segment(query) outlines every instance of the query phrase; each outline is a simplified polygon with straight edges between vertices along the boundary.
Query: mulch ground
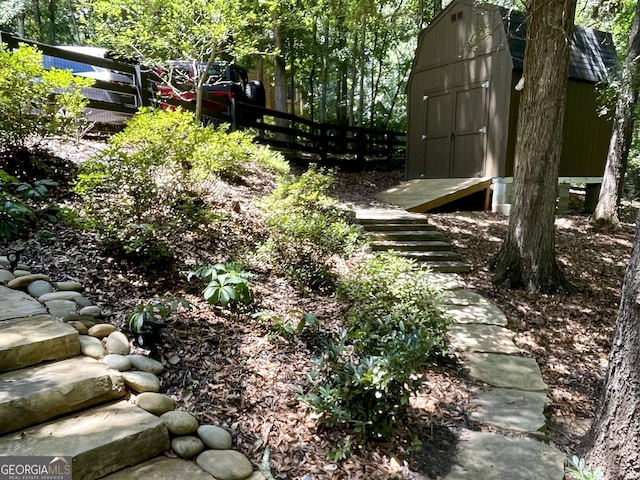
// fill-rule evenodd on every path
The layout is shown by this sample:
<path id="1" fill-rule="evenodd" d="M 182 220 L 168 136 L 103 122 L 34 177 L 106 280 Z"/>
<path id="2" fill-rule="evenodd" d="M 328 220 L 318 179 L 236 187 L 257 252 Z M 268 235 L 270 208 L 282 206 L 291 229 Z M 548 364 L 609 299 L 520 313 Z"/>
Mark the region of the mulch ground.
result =
<path id="1" fill-rule="evenodd" d="M 139 303 L 168 296 L 183 296 L 192 303 L 193 309 L 173 315 L 162 344 L 155 354 L 167 367 L 162 387 L 177 400 L 178 407 L 194 413 L 202 422 L 224 426 L 232 433 L 236 447 L 259 466 L 268 446 L 270 466 L 275 479 L 301 479 L 308 475 L 314 479 L 438 479 L 447 474 L 456 446 L 456 434 L 461 428 L 480 429 L 469 420 L 469 386 L 454 360 L 428 371 L 429 384 L 413 401 L 398 438 L 388 443 L 374 443 L 360 450 L 348 433 L 319 428 L 309 410 L 298 401 L 298 391 L 321 345 L 321 337 L 336 328 L 344 309 L 329 296 L 299 293 L 249 254 L 263 234 L 255 199 L 269 192 L 277 179 L 255 171 L 246 176 L 242 185 L 211 185 L 216 192 L 215 207 L 227 214 L 227 221 L 203 235 L 180 239 L 177 249 L 178 261 L 161 272 L 143 275 L 119 259 L 106 255 L 92 233 L 49 224 L 30 236 L 25 259 L 35 270 L 50 274 L 54 279 L 77 279 L 85 285 L 87 294 L 109 314 L 108 320 L 124 328 L 127 316 Z M 591 421 L 599 398 L 619 302 L 623 277 L 630 254 L 634 227 L 633 210 L 626 216 L 623 230 L 612 234 L 594 230 L 583 213 L 557 216 L 557 257 L 579 293 L 571 296 L 536 295 L 494 287 L 487 264 L 500 246 L 509 218 L 488 212 L 471 211 L 430 214 L 428 220 L 441 229 L 473 269 L 462 278 L 467 285 L 495 302 L 506 314 L 517 345 L 538 361 L 549 388 L 550 405 L 547 438 L 567 453 L 574 452 Z M 181 272 L 201 263 L 238 259 L 253 261 L 255 275 L 252 279 L 259 310 L 271 310 L 281 315 L 293 310 L 311 311 L 320 319 L 321 334 L 304 333 L 294 337 L 279 336 L 269 324 L 246 314 L 211 308 L 200 296 L 201 286 L 188 282 Z M 401 172 L 339 173 L 335 194 L 346 207 L 375 206 L 374 193 L 401 180 Z M 84 141 L 79 145 L 55 144 L 55 153 L 76 164 L 100 147 L 99 142 Z M 341 462 L 329 454 L 338 447 L 351 447 L 353 454 Z M 73 203 L 73 196 L 62 191 L 61 200 Z"/>

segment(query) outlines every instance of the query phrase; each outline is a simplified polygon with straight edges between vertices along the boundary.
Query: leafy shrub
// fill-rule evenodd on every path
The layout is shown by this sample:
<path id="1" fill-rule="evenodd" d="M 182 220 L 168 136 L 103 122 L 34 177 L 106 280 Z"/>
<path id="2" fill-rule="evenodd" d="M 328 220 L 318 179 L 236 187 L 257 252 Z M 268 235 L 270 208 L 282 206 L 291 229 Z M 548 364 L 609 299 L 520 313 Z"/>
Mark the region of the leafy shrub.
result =
<path id="1" fill-rule="evenodd" d="M 139 332 L 143 330 L 145 325 L 154 322 L 162 322 L 166 320 L 168 316 L 182 308 L 186 310 L 190 308 L 190 304 L 186 299 L 171 297 L 158 301 L 152 301 L 145 304 L 139 304 L 133 312 L 128 317 L 129 328 L 131 332 Z"/>
<path id="2" fill-rule="evenodd" d="M 238 264 L 232 263 L 225 264 L 219 263 L 220 264 L 202 266 L 187 275 L 189 280 L 194 277 L 208 283 L 203 292 L 203 296 L 210 304 L 225 307 L 229 306 L 246 305 L 250 303 L 253 299 L 253 295 L 250 288 L 251 284 L 249 280 L 250 273 L 242 269 Z"/>
<path id="3" fill-rule="evenodd" d="M 569 460 L 569 464 L 566 469 L 567 473 L 571 474 L 576 480 L 604 480 L 604 474 L 599 468 L 593 469 L 588 468 L 584 459 L 576 456 L 572 456 Z"/>
<path id="4" fill-rule="evenodd" d="M 347 215 L 336 207 L 337 201 L 327 194 L 334 183 L 334 172 L 312 166 L 298 178 L 290 176 L 284 177 L 277 188 L 263 203 L 263 207 L 267 214 L 266 223 L 270 230 L 270 236 L 265 245 L 265 250 L 271 255 L 275 269 L 293 282 L 295 286 L 301 289 L 307 288 L 316 290 L 332 285 L 334 281 L 330 260 L 333 255 L 348 255 L 354 252 L 362 239 L 361 227 L 349 223 Z"/>
<path id="5" fill-rule="evenodd" d="M 273 330 L 276 335 L 286 338 L 290 337 L 294 337 L 302 334 L 307 326 L 314 331 L 319 330 L 319 321 L 317 317 L 311 313 L 295 309 L 289 311 L 283 315 L 278 315 L 271 311 L 260 311 L 251 316 L 256 319 L 262 324 Z"/>
<path id="6" fill-rule="evenodd" d="M 0 240 L 6 242 L 11 241 L 25 234 L 30 226 L 41 217 L 53 222 L 57 220 L 56 210 L 49 205 L 40 206 L 46 198 L 50 187 L 58 185 L 50 180 L 39 180 L 32 184 L 21 182 L 16 178 L 7 174 L 0 169 Z"/>
<path id="7" fill-rule="evenodd" d="M 441 294 L 429 281 L 428 272 L 411 261 L 388 254 L 379 254 L 361 264 L 345 279 L 339 282 L 338 296 L 350 304 L 346 317 L 346 327 L 341 330 L 335 339 L 326 345 L 324 356 L 318 359 L 310 377 L 310 389 L 302 398 L 319 416 L 319 421 L 330 426 L 341 425 L 351 427 L 360 438 L 389 438 L 407 406 L 411 395 L 419 391 L 426 380 L 422 372 L 438 355 L 445 353 L 447 319 L 438 307 Z"/>
<path id="8" fill-rule="evenodd" d="M 107 249 L 120 253 L 144 270 L 156 268 L 173 258 L 173 238 L 212 220 L 213 216 L 207 206 L 205 180 L 218 177 L 236 178 L 245 171 L 245 164 L 251 161 L 254 147 L 249 135 L 241 132 L 227 133 L 223 130 L 202 126 L 195 122 L 192 114 L 181 110 L 171 111 L 141 109 L 121 132 L 110 138 L 108 147 L 84 165 L 74 190 L 86 199 L 85 213 L 88 227 L 96 229 Z"/>
<path id="9" fill-rule="evenodd" d="M 16 51 L 9 51 L 5 44 L 0 44 L 0 149 L 15 151 L 26 146 L 27 142 L 40 140 L 51 136 L 72 133 L 87 103 L 86 98 L 81 94 L 81 89 L 93 85 L 93 79 L 74 77 L 70 71 L 57 69 L 46 70 L 43 66 L 41 53 L 35 47 L 20 45 Z"/>

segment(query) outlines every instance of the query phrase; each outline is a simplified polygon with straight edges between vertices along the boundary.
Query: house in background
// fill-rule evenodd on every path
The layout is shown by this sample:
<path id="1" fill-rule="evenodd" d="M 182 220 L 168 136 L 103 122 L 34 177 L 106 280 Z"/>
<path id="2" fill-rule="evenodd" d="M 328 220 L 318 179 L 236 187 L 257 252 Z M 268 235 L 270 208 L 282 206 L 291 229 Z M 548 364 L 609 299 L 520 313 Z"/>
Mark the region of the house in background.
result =
<path id="1" fill-rule="evenodd" d="M 408 123 L 406 173 L 407 179 L 493 178 L 494 187 L 493 200 L 494 210 L 509 201 L 504 192 L 513 174 L 519 98 L 519 83 L 522 77 L 526 32 L 525 16 L 521 13 L 489 4 L 478 4 L 468 0 L 454 0 L 420 35 L 408 86 Z M 560 171 L 561 183 L 594 183 L 596 195 L 603 172 L 612 126 L 610 121 L 597 115 L 598 107 L 596 86 L 618 62 L 611 34 L 576 26 L 571 52 Z"/>

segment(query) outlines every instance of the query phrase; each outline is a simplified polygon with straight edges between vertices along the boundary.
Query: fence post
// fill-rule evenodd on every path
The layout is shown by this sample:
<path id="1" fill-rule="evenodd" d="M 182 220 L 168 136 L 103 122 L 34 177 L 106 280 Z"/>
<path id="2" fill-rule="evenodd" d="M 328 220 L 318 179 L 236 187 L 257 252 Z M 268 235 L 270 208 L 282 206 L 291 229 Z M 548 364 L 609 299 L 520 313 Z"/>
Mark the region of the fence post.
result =
<path id="1" fill-rule="evenodd" d="M 356 140 L 356 161 L 359 163 L 364 164 L 366 159 L 365 154 L 365 147 L 366 135 L 363 129 L 355 129 L 354 132 Z"/>
<path id="2" fill-rule="evenodd" d="M 4 43 L 6 44 L 9 51 L 13 50 L 18 48 L 18 40 L 14 35 L 4 32 L 0 32 L 0 43 Z"/>
<path id="3" fill-rule="evenodd" d="M 134 68 L 135 68 L 135 80 L 139 106 L 151 106 L 151 96 L 149 91 L 148 76 L 145 71 L 143 73 L 140 64 L 136 64 Z"/>
<path id="4" fill-rule="evenodd" d="M 231 98 L 229 99 L 230 103 L 229 109 L 230 115 L 230 129 L 231 131 L 235 131 L 238 129 L 237 116 L 238 115 L 237 106 L 235 98 Z"/>
<path id="5" fill-rule="evenodd" d="M 323 123 L 319 125 L 320 131 L 320 155 L 322 163 L 326 164 L 328 157 L 328 128 L 327 124 Z"/>

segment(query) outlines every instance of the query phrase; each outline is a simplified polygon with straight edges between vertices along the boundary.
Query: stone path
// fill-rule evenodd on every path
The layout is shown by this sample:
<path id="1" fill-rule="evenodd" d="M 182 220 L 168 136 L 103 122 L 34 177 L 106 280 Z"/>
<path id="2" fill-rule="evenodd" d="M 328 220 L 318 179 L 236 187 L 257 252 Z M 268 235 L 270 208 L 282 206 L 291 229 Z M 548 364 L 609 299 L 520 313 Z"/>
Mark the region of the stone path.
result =
<path id="1" fill-rule="evenodd" d="M 444 304 L 453 321 L 449 328 L 449 337 L 452 346 L 475 386 L 472 406 L 471 418 L 479 424 L 488 427 L 490 431 L 462 431 L 454 466 L 444 480 L 563 480 L 565 455 L 558 450 L 536 439 L 544 437 L 540 430 L 547 424 L 543 411 L 548 402 L 546 385 L 543 380 L 539 367 L 534 359 L 522 356 L 513 341 L 514 334 L 506 328 L 507 320 L 501 310 L 479 294 L 465 288 L 456 275 L 437 274 L 436 279 L 446 290 Z"/>
<path id="2" fill-rule="evenodd" d="M 202 480 L 265 480 L 264 474 L 254 470 L 250 461 L 232 448 L 232 437 L 226 430 L 214 425 L 199 425 L 197 419 L 187 412 L 175 411 L 174 399 L 158 392 L 162 384 L 159 377 L 165 367 L 161 363 L 141 355 L 131 355 L 128 338 L 113 326 L 101 320 L 101 310 L 82 295 L 83 286 L 76 282 L 53 282 L 46 275 L 31 274 L 26 265 L 11 273 L 6 258 L 0 257 L 0 465 L 7 456 L 45 456 L 70 457 L 74 480 L 91 480 L 99 478 L 114 480 L 154 479 L 159 480 L 182 478 Z M 160 455 L 170 450 L 179 458 L 167 458 Z"/>

